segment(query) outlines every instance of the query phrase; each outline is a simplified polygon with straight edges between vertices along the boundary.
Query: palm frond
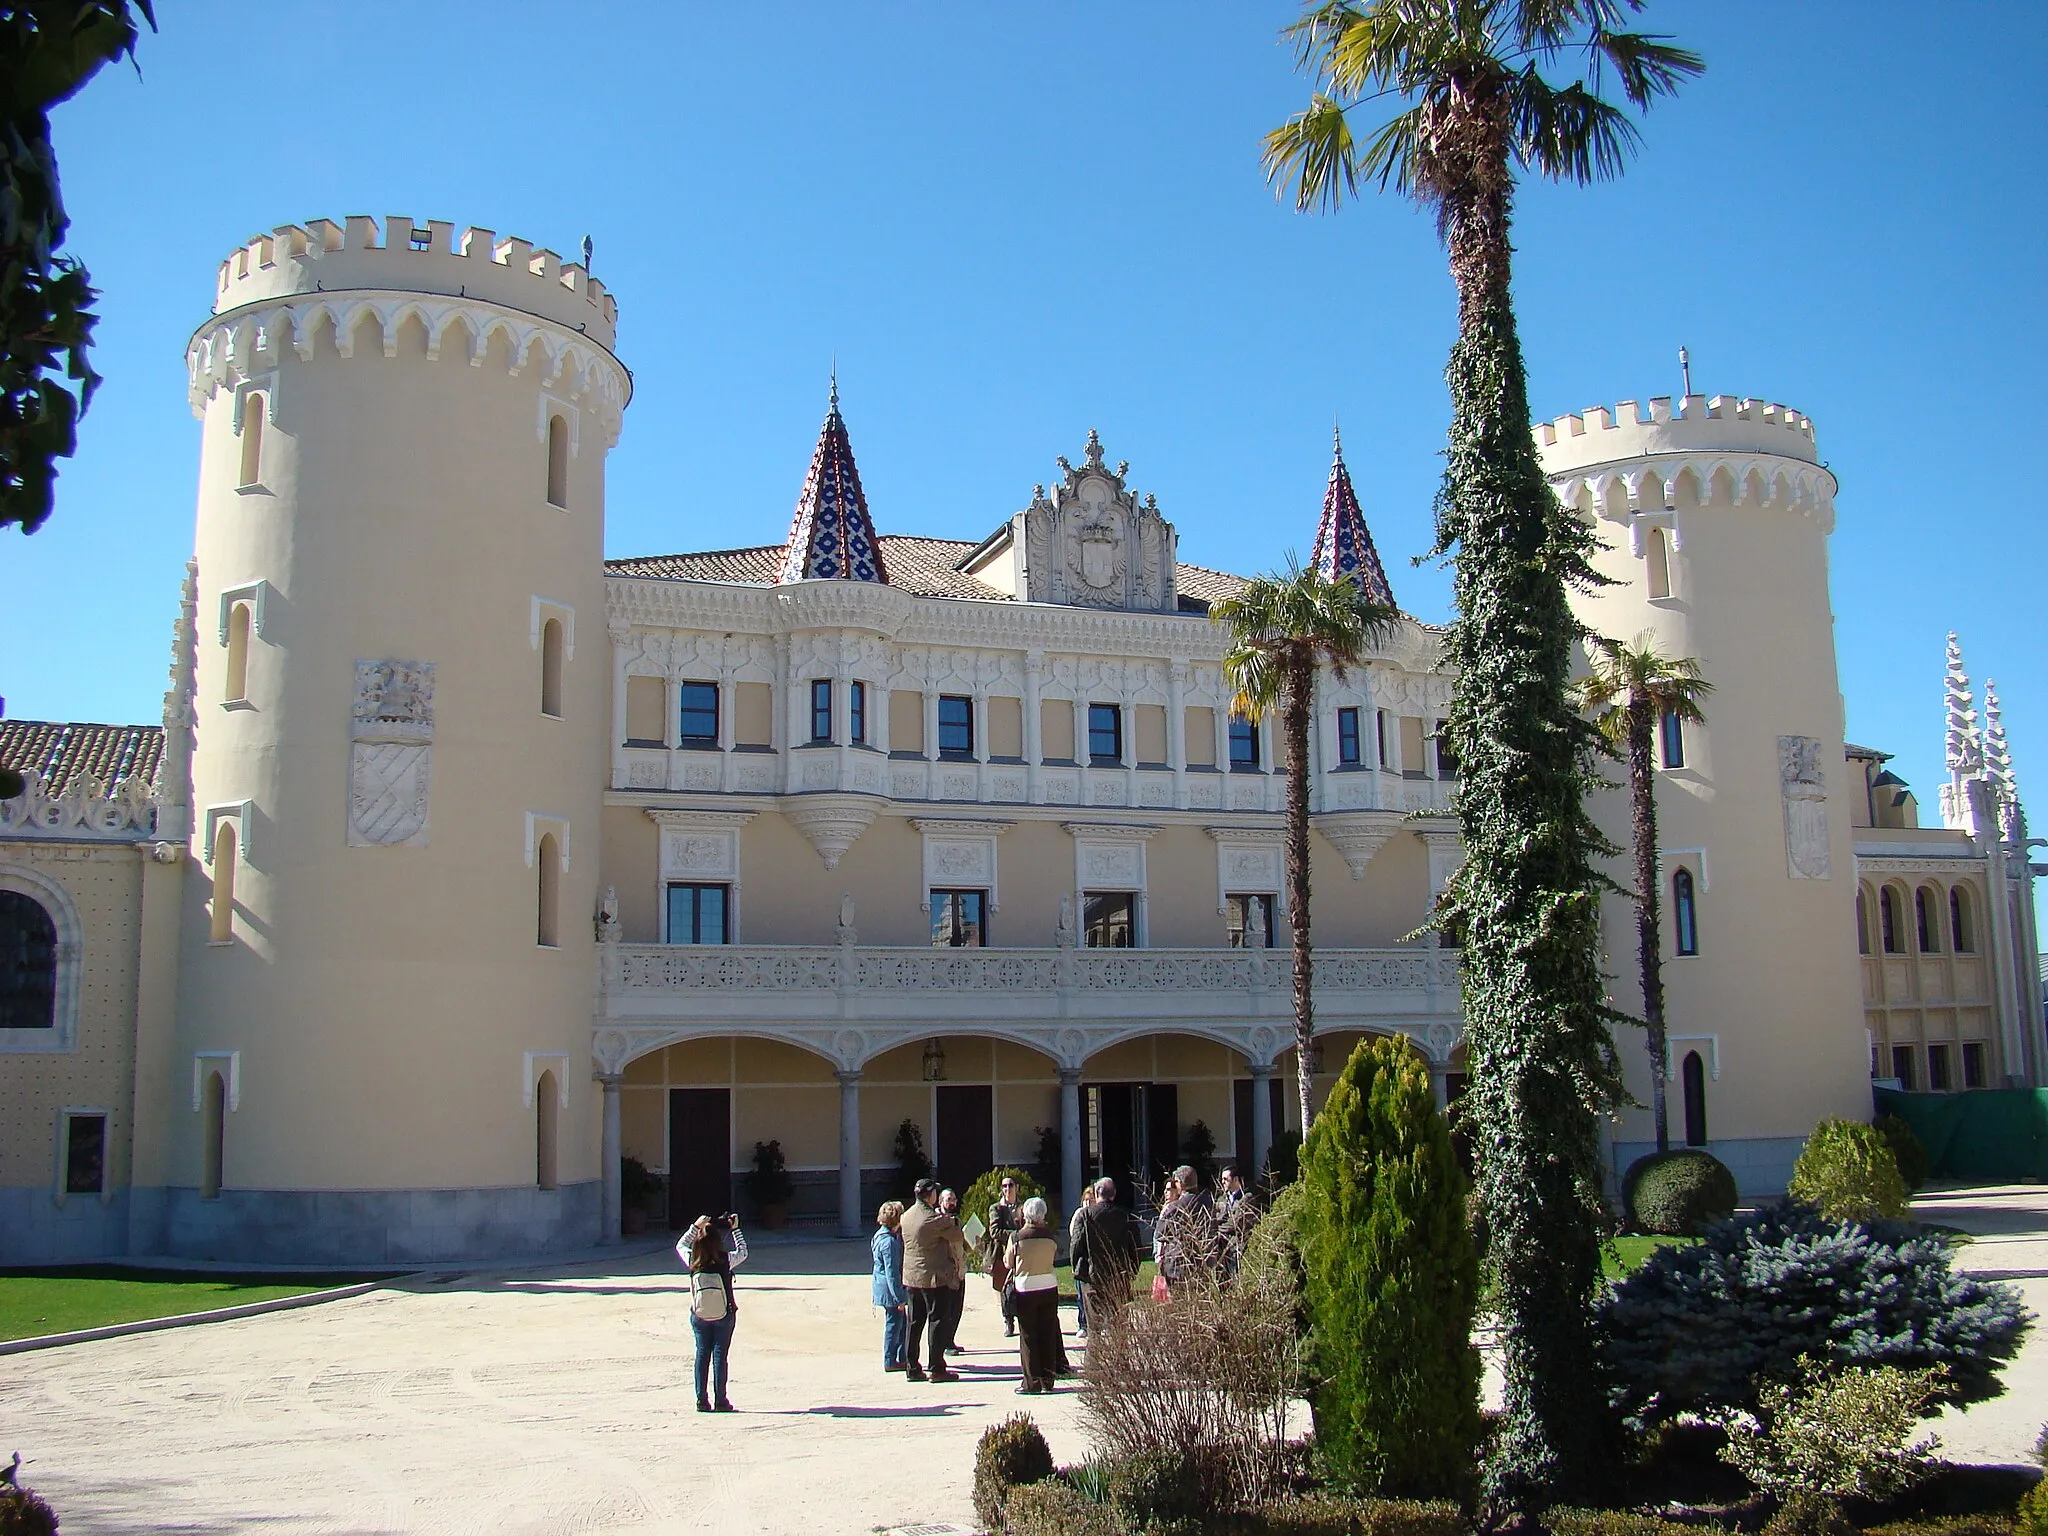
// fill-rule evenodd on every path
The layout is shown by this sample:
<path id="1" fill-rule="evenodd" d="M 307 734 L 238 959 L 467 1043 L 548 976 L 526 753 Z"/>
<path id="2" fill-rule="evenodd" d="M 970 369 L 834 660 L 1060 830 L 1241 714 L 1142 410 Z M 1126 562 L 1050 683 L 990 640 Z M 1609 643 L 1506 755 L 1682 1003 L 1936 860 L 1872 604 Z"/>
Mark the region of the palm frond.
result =
<path id="1" fill-rule="evenodd" d="M 1514 96 L 1516 153 L 1522 161 L 1551 179 L 1583 183 L 1618 176 L 1640 141 L 1640 133 L 1626 112 L 1578 83 L 1559 89 L 1544 81 L 1531 64 L 1518 79 Z"/>
<path id="2" fill-rule="evenodd" d="M 1268 134 L 1263 142 L 1261 160 L 1270 185 L 1293 180 L 1296 210 L 1334 211 L 1346 197 L 1356 194 L 1359 180 L 1356 147 L 1342 105 L 1331 97 L 1318 92 L 1307 109 Z"/>
<path id="3" fill-rule="evenodd" d="M 1706 65 L 1696 52 L 1670 44 L 1666 35 L 1614 31 L 1598 26 L 1587 44 L 1597 66 L 1603 62 L 1613 68 L 1626 98 L 1638 108 L 1647 108 L 1656 97 L 1674 95 L 1684 81 L 1702 74 Z"/>

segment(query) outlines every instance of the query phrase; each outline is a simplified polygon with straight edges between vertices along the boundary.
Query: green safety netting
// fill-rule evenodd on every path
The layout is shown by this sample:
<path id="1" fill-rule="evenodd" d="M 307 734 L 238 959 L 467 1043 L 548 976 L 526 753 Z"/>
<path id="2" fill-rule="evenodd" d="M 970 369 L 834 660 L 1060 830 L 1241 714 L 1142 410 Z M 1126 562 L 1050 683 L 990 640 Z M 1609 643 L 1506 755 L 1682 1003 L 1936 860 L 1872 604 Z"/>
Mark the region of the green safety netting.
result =
<path id="1" fill-rule="evenodd" d="M 1989 1089 L 1950 1093 L 1914 1093 L 1882 1088 L 1873 1090 L 1878 1113 L 1894 1112 L 1907 1121 L 1926 1149 L 1933 1176 L 1962 1179 L 1999 1180 L 2048 1177 L 2048 1089 Z"/>

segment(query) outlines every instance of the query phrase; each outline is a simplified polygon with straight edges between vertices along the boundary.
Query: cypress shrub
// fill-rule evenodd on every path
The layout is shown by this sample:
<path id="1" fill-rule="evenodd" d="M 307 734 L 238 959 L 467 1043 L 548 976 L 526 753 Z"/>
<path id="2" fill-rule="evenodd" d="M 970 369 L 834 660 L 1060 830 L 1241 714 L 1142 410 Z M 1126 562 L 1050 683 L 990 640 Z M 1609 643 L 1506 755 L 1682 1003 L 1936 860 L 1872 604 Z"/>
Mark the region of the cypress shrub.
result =
<path id="1" fill-rule="evenodd" d="M 1877 1129 L 1846 1120 L 1831 1117 L 1818 1123 L 1797 1160 L 1788 1191 L 1793 1199 L 1814 1207 L 1830 1219 L 1845 1221 L 1905 1218 L 1911 1209 L 1908 1191 L 1890 1147 Z"/>
<path id="2" fill-rule="evenodd" d="M 1385 1038 L 1361 1043 L 1339 1077 L 1302 1150 L 1298 1218 L 1307 1305 L 1315 1335 L 1311 1396 L 1317 1449 L 1332 1484 L 1357 1492 L 1427 1495 L 1461 1491 L 1469 1480 L 1478 1433 L 1479 1360 L 1470 1340 L 1478 1271 L 1466 1214 L 1467 1181 L 1455 1158 L 1446 1122 L 1436 1107 L 1425 1062 L 1403 1039 Z"/>
<path id="3" fill-rule="evenodd" d="M 1692 1235 L 1708 1222 L 1733 1216 L 1738 1192 L 1732 1173 L 1719 1160 L 1699 1148 L 1682 1148 L 1647 1155 L 1631 1164 L 1623 1181 L 1623 1201 L 1630 1225 L 1640 1231 L 1662 1235 Z"/>
<path id="4" fill-rule="evenodd" d="M 997 1533 L 1003 1529 L 1005 1504 L 1012 1489 L 1044 1481 L 1053 1475 L 1054 1465 L 1050 1450 L 1034 1420 L 1026 1413 L 1017 1413 L 985 1430 L 976 1446 L 973 1485 L 973 1498 L 977 1516 L 987 1530 Z"/>
<path id="5" fill-rule="evenodd" d="M 1892 1152 L 1901 1177 L 1909 1192 L 1916 1192 L 1925 1185 L 1930 1173 L 1930 1160 L 1928 1152 L 1910 1123 L 1902 1116 L 1894 1112 L 1887 1112 L 1878 1116 L 1872 1123 Z"/>
<path id="6" fill-rule="evenodd" d="M 59 1521 L 51 1506 L 29 1488 L 11 1484 L 0 1486 L 0 1536 L 55 1536 L 59 1529 Z"/>

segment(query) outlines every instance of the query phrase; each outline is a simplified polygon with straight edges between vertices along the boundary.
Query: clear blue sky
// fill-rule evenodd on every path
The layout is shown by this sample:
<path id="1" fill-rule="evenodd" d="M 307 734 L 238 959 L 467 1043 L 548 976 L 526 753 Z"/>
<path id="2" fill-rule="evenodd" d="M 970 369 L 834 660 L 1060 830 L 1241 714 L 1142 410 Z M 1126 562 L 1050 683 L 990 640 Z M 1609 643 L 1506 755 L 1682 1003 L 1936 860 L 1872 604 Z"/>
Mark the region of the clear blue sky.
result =
<path id="1" fill-rule="evenodd" d="M 144 722 L 158 715 L 175 585 L 191 536 L 198 434 L 185 402 L 183 350 L 229 248 L 275 223 L 360 213 L 471 221 L 572 252 L 587 232 L 621 308 L 620 348 L 639 384 L 610 476 L 608 553 L 622 555 L 780 541 L 815 439 L 832 357 L 872 507 L 883 530 L 981 537 L 1095 427 L 1179 528 L 1183 559 L 1240 570 L 1266 569 L 1312 540 L 1335 417 L 1400 600 L 1425 619 L 1446 617 L 1447 576 L 1407 562 L 1425 549 L 1448 404 L 1440 375 L 1454 320 L 1452 292 L 1429 219 L 1391 196 L 1322 219 L 1277 206 L 1258 173 L 1257 138 L 1307 96 L 1277 35 L 1289 4 L 627 6 L 201 0 L 160 6 L 164 29 L 60 112 L 56 127 L 76 250 L 105 290 L 97 364 L 108 378 L 44 532 L 0 535 L 0 689 L 13 716 Z M 1519 203 L 1517 292 L 1538 416 L 1677 390 L 1676 346 L 1690 345 L 1698 389 L 1784 400 L 1809 413 L 1842 486 L 1832 572 L 1850 738 L 1893 751 L 1931 812 L 1940 777 L 1942 635 L 1958 627 L 1974 677 L 1999 681 L 2023 786 L 2048 796 L 2048 705 L 2034 577 L 2044 554 L 2037 450 L 2048 415 L 2043 373 L 2047 5 L 1659 3 L 1648 19 L 1706 53 L 1710 73 L 1646 123 L 1646 149 L 1624 181 L 1590 190 L 1530 188 Z"/>

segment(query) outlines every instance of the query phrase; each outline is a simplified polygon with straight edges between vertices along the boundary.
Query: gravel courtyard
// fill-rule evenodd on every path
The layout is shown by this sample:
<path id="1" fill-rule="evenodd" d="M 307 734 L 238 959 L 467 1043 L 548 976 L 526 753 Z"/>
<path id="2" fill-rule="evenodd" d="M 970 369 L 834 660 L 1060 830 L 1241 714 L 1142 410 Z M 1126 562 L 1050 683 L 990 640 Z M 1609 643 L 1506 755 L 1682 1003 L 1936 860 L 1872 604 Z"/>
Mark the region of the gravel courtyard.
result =
<path id="1" fill-rule="evenodd" d="M 879 1371 L 879 1325 L 868 1305 L 865 1243 L 760 1242 L 744 1271 L 730 1416 L 694 1413 L 686 1294 L 667 1247 L 627 1249 L 599 1261 L 524 1271 L 424 1278 L 308 1309 L 0 1357 L 0 1460 L 17 1447 L 30 1462 L 24 1478 L 53 1501 L 68 1536 L 125 1536 L 129 1533 L 715 1533 L 832 1536 L 918 1522 L 970 1521 L 971 1448 L 983 1427 L 1017 1408 L 1016 1361 L 985 1283 L 970 1282 L 959 1384 L 917 1385 Z M 2015 1278 L 2036 1313 L 2048 1313 L 2048 1187 L 1930 1193 L 1924 1216 L 1983 1235 L 1962 1253 L 1965 1266 Z M 2036 1328 L 2002 1398 L 1936 1425 L 1951 1456 L 2018 1462 L 2048 1416 L 2048 1329 Z M 1084 1453 L 1070 1393 L 1028 1402 L 1063 1461 Z"/>

